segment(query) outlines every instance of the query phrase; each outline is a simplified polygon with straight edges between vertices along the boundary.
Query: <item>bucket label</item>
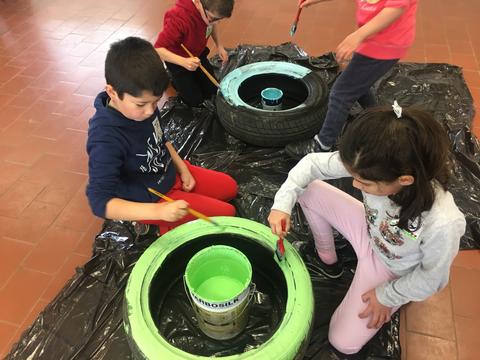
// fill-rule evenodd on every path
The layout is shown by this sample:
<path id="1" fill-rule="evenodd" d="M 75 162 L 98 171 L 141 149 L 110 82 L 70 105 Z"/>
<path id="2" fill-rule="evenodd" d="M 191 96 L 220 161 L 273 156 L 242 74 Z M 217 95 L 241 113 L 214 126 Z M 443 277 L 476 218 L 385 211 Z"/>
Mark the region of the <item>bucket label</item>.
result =
<path id="1" fill-rule="evenodd" d="M 191 293 L 192 296 L 196 302 L 200 304 L 210 308 L 217 309 L 228 308 L 234 305 L 240 301 L 239 297 L 237 297 L 233 299 L 226 302 L 218 303 L 214 303 L 208 302 L 202 299 L 195 295 L 196 294 Z"/>

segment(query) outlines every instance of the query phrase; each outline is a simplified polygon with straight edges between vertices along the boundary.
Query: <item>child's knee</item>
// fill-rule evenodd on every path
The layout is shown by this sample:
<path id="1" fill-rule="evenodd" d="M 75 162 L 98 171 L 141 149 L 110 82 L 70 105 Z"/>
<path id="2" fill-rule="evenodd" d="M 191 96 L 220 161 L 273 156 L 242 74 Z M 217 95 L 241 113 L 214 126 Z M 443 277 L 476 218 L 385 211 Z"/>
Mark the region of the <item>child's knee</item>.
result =
<path id="1" fill-rule="evenodd" d="M 222 200 L 229 201 L 233 199 L 237 196 L 238 190 L 238 185 L 236 181 L 230 176 L 226 174 L 224 174 L 224 178 L 222 182 L 222 186 L 224 193 L 222 197 Z"/>
<path id="2" fill-rule="evenodd" d="M 311 202 L 317 202 L 321 199 L 322 195 L 322 192 L 324 188 L 323 186 L 325 183 L 321 181 L 313 181 L 299 197 L 298 199 L 298 203 L 303 207 L 303 206 L 307 206 Z"/>
<path id="3" fill-rule="evenodd" d="M 224 203 L 226 204 L 222 207 L 221 213 L 222 212 L 221 216 L 235 216 L 236 210 L 234 206 L 228 203 Z"/>
<path id="4" fill-rule="evenodd" d="M 364 344 L 360 344 L 353 339 L 354 338 L 347 333 L 339 334 L 332 333 L 330 330 L 328 337 L 330 343 L 335 349 L 344 354 L 354 354 L 359 352 L 362 348 Z"/>

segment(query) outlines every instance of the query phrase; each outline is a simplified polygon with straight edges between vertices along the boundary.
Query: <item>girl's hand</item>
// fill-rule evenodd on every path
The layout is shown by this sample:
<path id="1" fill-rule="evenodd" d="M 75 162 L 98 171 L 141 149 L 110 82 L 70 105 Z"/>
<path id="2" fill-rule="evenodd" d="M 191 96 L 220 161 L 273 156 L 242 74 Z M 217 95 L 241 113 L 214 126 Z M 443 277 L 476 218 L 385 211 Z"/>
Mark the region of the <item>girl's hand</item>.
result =
<path id="1" fill-rule="evenodd" d="M 217 45 L 218 54 L 221 59 L 223 64 L 227 63 L 229 59 L 229 57 L 228 53 L 222 45 Z"/>
<path id="2" fill-rule="evenodd" d="M 271 211 L 267 219 L 270 225 L 271 230 L 273 234 L 283 237 L 285 237 L 290 230 L 290 215 L 281 211 L 277 210 L 271 210 Z M 284 230 L 283 228 L 284 225 Z"/>
<path id="3" fill-rule="evenodd" d="M 179 220 L 184 217 L 187 213 L 187 209 L 189 205 L 186 201 L 182 200 L 177 200 L 172 202 L 164 202 L 158 203 L 160 215 L 161 220 L 172 222 Z"/>
<path id="4" fill-rule="evenodd" d="M 196 71 L 200 64 L 200 59 L 196 57 L 187 57 L 189 58 L 184 58 L 184 62 L 182 66 L 186 69 L 190 71 Z"/>
<path id="5" fill-rule="evenodd" d="M 370 329 L 374 328 L 378 329 L 385 323 L 389 322 L 391 318 L 391 308 L 383 305 L 379 302 L 376 296 L 375 289 L 373 289 L 361 295 L 363 302 L 369 302 L 366 308 L 363 312 L 358 315 L 361 319 L 371 316 L 370 320 L 367 326 Z"/>
<path id="6" fill-rule="evenodd" d="M 193 176 L 190 171 L 186 168 L 180 173 L 180 177 L 182 182 L 182 187 L 183 191 L 188 192 L 190 192 L 195 187 L 196 183 L 196 182 Z"/>
<path id="7" fill-rule="evenodd" d="M 350 61 L 353 55 L 353 52 L 356 50 L 363 40 L 364 39 L 355 32 L 354 32 L 349 35 L 337 46 L 336 53 L 336 58 L 337 62 L 341 64 Z"/>

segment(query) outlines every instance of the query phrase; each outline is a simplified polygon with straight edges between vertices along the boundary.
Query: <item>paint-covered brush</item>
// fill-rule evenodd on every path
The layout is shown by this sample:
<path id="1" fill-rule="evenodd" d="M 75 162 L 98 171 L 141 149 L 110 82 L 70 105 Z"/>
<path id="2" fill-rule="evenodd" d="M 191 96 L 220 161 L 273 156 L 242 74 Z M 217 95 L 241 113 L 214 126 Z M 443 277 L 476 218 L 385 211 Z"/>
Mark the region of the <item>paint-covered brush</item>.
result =
<path id="1" fill-rule="evenodd" d="M 282 261 L 285 257 L 285 251 L 283 235 L 280 235 L 276 243 L 276 246 L 275 253 L 279 261 Z M 285 231 L 285 223 L 282 219 L 282 231 Z"/>
<path id="2" fill-rule="evenodd" d="M 302 9 L 302 7 L 300 7 L 301 3 L 300 3 L 298 8 L 297 11 L 296 16 L 293 23 L 292 24 L 290 30 L 290 36 L 292 36 L 293 37 L 297 29 L 297 25 L 299 20 Z M 302 2 L 303 4 L 303 1 Z"/>

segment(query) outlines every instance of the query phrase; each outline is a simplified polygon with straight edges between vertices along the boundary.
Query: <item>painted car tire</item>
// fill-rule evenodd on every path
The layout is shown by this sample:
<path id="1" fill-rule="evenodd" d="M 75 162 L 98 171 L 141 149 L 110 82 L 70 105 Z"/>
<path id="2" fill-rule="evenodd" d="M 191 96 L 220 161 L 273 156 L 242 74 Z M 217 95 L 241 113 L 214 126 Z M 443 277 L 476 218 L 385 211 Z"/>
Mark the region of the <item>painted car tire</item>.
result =
<path id="1" fill-rule="evenodd" d="M 183 225 L 167 233 L 152 244 L 139 259 L 135 265 L 129 278 L 125 292 L 124 313 L 124 325 L 129 343 L 136 359 L 208 359 L 203 356 L 193 355 L 173 346 L 164 338 L 160 334 L 150 313 L 149 300 L 149 286 L 165 258 L 175 249 L 189 241 L 205 235 L 218 233 L 217 227 L 211 225 L 201 220 L 197 220 Z M 287 288 L 287 298 L 285 314 L 276 331 L 271 338 L 257 348 L 241 354 L 221 357 L 226 360 L 261 359 L 289 360 L 300 358 L 308 340 L 313 318 L 314 303 L 312 286 L 309 274 L 300 256 L 290 243 L 285 242 L 285 260 L 277 263 L 285 277 Z M 215 221 L 222 226 L 222 233 L 236 234 L 260 242 L 262 246 L 272 249 L 272 257 L 276 244 L 277 238 L 273 235 L 268 227 L 250 220 L 233 217 L 215 217 Z"/>
<path id="2" fill-rule="evenodd" d="M 289 143 L 313 137 L 320 129 L 326 114 L 328 99 L 328 90 L 326 84 L 320 76 L 311 70 L 299 65 L 291 63 L 274 61 L 269 61 L 249 64 L 238 68 L 229 73 L 222 79 L 216 101 L 219 120 L 228 132 L 242 141 L 259 146 L 283 146 Z M 295 107 L 279 111 L 264 110 L 250 105 L 243 100 L 240 92 L 249 91 L 243 87 L 250 87 L 252 92 L 257 93 L 264 87 L 272 87 L 272 81 L 266 80 L 260 85 L 252 85 L 253 77 L 278 75 L 284 78 L 285 86 L 289 83 L 295 83 L 297 87 L 302 87 L 305 93 L 304 100 Z"/>

